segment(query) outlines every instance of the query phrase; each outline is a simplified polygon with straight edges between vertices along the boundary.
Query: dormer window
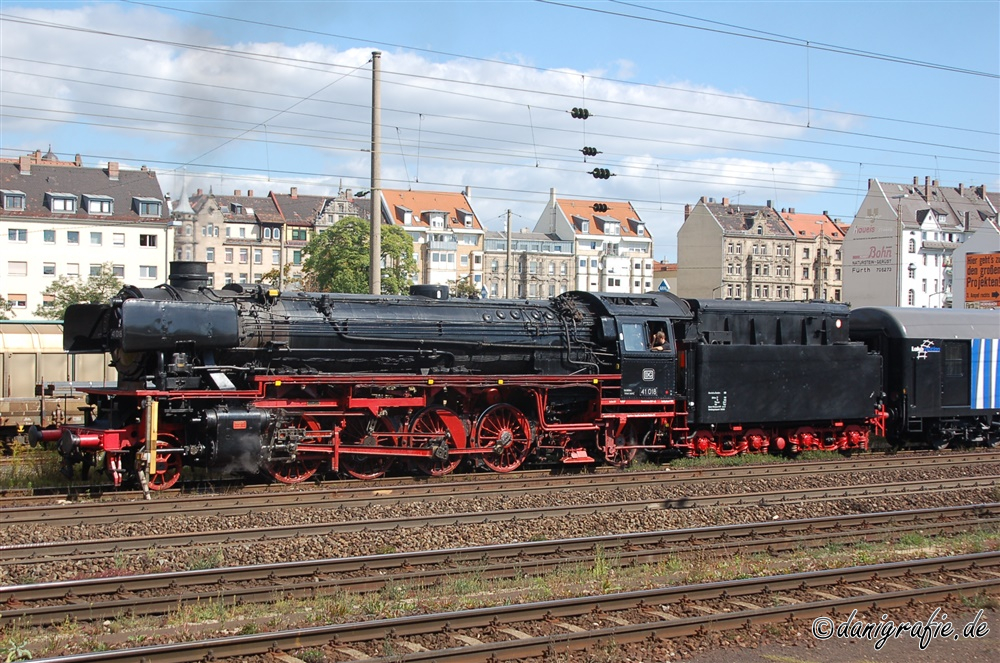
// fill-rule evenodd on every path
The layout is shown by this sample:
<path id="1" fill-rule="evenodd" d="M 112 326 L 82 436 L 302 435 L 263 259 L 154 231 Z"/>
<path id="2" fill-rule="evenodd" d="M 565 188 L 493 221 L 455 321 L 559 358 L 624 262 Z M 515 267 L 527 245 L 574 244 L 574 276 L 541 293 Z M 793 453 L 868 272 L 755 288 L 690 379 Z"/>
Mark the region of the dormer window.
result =
<path id="1" fill-rule="evenodd" d="M 446 214 L 441 211 L 427 211 L 423 213 L 425 220 L 431 228 L 437 229 L 441 229 L 445 228 L 445 220 Z"/>
<path id="2" fill-rule="evenodd" d="M 83 194 L 83 209 L 89 214 L 112 214 L 114 199 L 108 196 L 91 195 Z"/>
<path id="3" fill-rule="evenodd" d="M 402 220 L 403 225 L 412 225 L 413 219 L 412 210 L 401 205 L 397 205 L 396 210 L 398 215 Z"/>
<path id="4" fill-rule="evenodd" d="M 461 221 L 465 228 L 473 228 L 473 215 L 471 212 L 464 210 L 459 210 L 459 217 Z"/>
<path id="5" fill-rule="evenodd" d="M 0 203 L 2 201 L 3 209 L 9 211 L 21 211 L 25 209 L 26 205 L 26 194 L 18 190 L 0 190 Z"/>
<path id="6" fill-rule="evenodd" d="M 133 198 L 134 211 L 144 217 L 160 217 L 162 214 L 162 204 L 160 200 L 154 198 L 137 197 Z"/>
<path id="7" fill-rule="evenodd" d="M 763 227 L 764 226 L 757 226 L 756 233 L 757 231 L 757 235 L 763 235 L 764 230 Z"/>
<path id="8" fill-rule="evenodd" d="M 233 201 L 230 205 L 230 209 L 231 213 L 236 215 L 240 215 L 244 213 L 244 207 L 240 204 Z"/>
<path id="9" fill-rule="evenodd" d="M 52 212 L 65 213 L 75 213 L 77 209 L 77 199 L 74 194 L 64 193 L 45 193 L 47 205 Z"/>
<path id="10" fill-rule="evenodd" d="M 585 220 L 586 221 L 581 221 L 581 232 L 585 234 L 588 234 L 590 230 L 590 222 Z"/>
<path id="11" fill-rule="evenodd" d="M 640 237 L 646 236 L 645 235 L 645 228 L 644 223 L 638 223 L 636 226 L 636 235 Z"/>

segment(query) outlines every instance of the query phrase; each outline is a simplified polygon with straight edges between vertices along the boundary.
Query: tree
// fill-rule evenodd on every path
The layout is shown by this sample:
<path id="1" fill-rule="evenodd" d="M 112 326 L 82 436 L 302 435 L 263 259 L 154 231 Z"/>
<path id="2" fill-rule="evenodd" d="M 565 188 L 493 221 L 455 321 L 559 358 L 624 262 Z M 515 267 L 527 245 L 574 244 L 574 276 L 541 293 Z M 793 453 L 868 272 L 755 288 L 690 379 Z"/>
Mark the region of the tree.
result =
<path id="1" fill-rule="evenodd" d="M 481 295 L 480 288 L 473 284 L 470 276 L 460 278 L 456 281 L 449 281 L 449 291 L 450 296 L 461 298 L 477 298 Z"/>
<path id="2" fill-rule="evenodd" d="M 6 320 L 10 319 L 9 312 L 12 308 L 12 304 L 2 297 L 0 297 L 0 320 Z"/>
<path id="3" fill-rule="evenodd" d="M 345 217 L 330 228 L 314 236 L 303 250 L 303 271 L 306 277 L 313 280 L 319 291 L 350 293 L 369 293 L 370 241 L 370 222 L 357 217 Z M 383 267 L 381 273 L 382 294 L 406 294 L 411 283 L 409 275 L 416 270 L 412 238 L 400 227 L 384 224 L 381 228 L 381 252 Z"/>
<path id="4" fill-rule="evenodd" d="M 106 263 L 101 266 L 99 273 L 89 276 L 85 282 L 78 276 L 61 276 L 51 283 L 42 294 L 53 297 L 51 302 L 38 306 L 35 311 L 36 316 L 48 319 L 63 319 L 66 310 L 70 305 L 78 303 L 106 303 L 123 288 L 124 282 L 114 275 L 111 263 Z"/>

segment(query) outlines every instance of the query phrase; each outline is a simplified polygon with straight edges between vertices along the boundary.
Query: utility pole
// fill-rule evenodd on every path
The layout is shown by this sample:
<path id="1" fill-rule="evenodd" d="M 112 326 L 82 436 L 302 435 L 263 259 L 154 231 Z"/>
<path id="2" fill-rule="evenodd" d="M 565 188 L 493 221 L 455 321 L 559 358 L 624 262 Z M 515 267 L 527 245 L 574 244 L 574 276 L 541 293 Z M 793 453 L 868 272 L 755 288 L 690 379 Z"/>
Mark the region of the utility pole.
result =
<path id="1" fill-rule="evenodd" d="M 371 183 L 370 190 L 371 212 L 370 255 L 370 294 L 381 295 L 381 244 L 380 145 L 381 141 L 380 116 L 380 61 L 381 53 L 377 51 L 372 51 L 372 111 L 371 144 Z"/>
<path id="2" fill-rule="evenodd" d="M 510 300 L 511 280 L 511 265 L 512 251 L 511 228 L 511 210 L 508 209 L 506 215 L 506 258 L 505 281 L 504 297 Z"/>

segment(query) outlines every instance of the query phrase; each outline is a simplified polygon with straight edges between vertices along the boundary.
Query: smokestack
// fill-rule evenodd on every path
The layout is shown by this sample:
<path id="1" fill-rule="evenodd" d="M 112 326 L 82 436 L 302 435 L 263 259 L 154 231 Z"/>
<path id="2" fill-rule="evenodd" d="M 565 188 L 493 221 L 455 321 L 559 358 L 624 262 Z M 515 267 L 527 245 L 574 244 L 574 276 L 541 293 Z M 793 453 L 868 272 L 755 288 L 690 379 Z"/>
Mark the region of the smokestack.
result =
<path id="1" fill-rule="evenodd" d="M 930 199 L 930 177 L 925 175 L 924 195 L 925 199 Z"/>

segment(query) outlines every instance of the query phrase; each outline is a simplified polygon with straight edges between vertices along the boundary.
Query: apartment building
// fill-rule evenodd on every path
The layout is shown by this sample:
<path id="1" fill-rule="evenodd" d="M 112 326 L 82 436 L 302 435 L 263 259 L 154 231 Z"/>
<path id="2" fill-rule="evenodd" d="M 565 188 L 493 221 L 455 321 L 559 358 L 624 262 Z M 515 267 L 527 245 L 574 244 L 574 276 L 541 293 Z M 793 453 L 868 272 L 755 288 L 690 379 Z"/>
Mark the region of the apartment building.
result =
<path id="1" fill-rule="evenodd" d="M 14 159 L 0 159 L 0 245 L 3 249 L 0 265 L 0 295 L 13 305 L 13 319 L 35 319 L 35 310 L 46 305 L 48 299 L 42 294 L 54 280 L 61 276 L 86 278 L 101 271 L 103 264 L 110 264 L 114 274 L 127 283 L 139 286 L 154 286 L 164 281 L 172 252 L 173 232 L 167 205 L 155 172 L 144 167 L 138 170 L 123 169 L 114 161 L 103 167 L 85 167 L 79 154 L 73 161 L 60 160 L 50 149 L 45 155 L 39 151 Z"/>

